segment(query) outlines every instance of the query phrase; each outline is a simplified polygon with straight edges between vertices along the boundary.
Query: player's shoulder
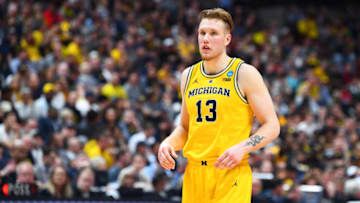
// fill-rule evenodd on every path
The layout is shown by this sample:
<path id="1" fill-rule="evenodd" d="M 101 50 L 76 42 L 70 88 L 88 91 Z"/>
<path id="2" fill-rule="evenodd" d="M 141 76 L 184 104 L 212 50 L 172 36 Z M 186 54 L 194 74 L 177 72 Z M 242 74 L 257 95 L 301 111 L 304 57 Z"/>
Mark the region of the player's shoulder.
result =
<path id="1" fill-rule="evenodd" d="M 261 75 L 257 68 L 250 64 L 244 63 L 240 66 L 238 73 L 239 78 L 243 78 L 244 79 L 249 78 L 247 79 L 254 78 L 261 78 Z"/>
<path id="2" fill-rule="evenodd" d="M 188 67 L 194 67 L 198 65 L 200 65 L 201 62 L 202 64 L 202 60 L 199 60 L 197 61 Z"/>
<path id="3" fill-rule="evenodd" d="M 258 72 L 257 68 L 250 64 L 244 62 L 244 63 L 241 64 L 239 71 L 246 74 L 249 74 Z"/>
<path id="4" fill-rule="evenodd" d="M 188 74 L 190 70 L 199 65 L 200 65 L 201 61 L 201 60 L 197 62 L 196 62 L 193 64 L 185 68 L 182 74 L 183 77 L 186 77 Z"/>
<path id="5" fill-rule="evenodd" d="M 191 68 L 191 66 L 190 66 L 186 68 L 185 68 L 182 73 L 182 77 L 184 80 L 187 76 Z"/>

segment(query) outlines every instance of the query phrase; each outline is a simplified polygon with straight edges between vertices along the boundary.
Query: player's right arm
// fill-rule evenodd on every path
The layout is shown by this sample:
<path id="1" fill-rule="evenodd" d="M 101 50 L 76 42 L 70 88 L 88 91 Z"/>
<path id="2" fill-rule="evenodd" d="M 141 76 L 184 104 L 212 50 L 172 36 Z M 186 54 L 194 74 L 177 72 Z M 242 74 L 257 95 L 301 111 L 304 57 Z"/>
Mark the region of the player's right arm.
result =
<path id="1" fill-rule="evenodd" d="M 184 92 L 186 80 L 189 71 L 189 67 L 183 71 L 181 81 L 182 102 L 181 111 L 181 116 L 180 123 L 174 130 L 161 144 L 159 148 L 158 154 L 158 158 L 160 163 L 162 167 L 169 170 L 175 168 L 175 161 L 172 157 L 177 158 L 175 151 L 179 151 L 179 150 L 183 149 L 184 146 L 187 140 L 188 132 L 189 121 L 189 117 L 188 113 L 184 99 Z"/>

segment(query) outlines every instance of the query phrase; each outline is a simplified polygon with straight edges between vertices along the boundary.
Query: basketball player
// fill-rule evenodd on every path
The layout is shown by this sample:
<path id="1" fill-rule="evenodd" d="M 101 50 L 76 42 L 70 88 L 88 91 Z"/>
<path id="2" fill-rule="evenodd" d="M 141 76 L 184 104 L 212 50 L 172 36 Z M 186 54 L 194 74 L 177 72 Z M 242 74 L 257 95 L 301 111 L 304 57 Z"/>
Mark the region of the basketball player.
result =
<path id="1" fill-rule="evenodd" d="M 161 143 L 158 156 L 161 165 L 166 169 L 174 169 L 175 165 L 176 151 L 183 149 L 184 156 L 188 159 L 188 164 L 184 175 L 182 203 L 207 203 L 211 202 L 222 203 L 246 202 L 251 203 L 252 177 L 251 169 L 247 161 L 249 153 L 264 146 L 275 139 L 279 133 L 279 123 L 274 108 L 272 100 L 261 76 L 255 67 L 245 63 L 241 59 L 228 56 L 225 50 L 231 40 L 231 31 L 233 27 L 233 22 L 230 14 L 222 9 L 216 8 L 202 11 L 199 16 L 198 41 L 202 60 L 188 68 L 182 74 L 181 88 L 183 96 L 181 112 L 181 124 Z M 261 122 L 261 126 L 254 134 L 250 135 L 251 127 L 254 115 Z"/>

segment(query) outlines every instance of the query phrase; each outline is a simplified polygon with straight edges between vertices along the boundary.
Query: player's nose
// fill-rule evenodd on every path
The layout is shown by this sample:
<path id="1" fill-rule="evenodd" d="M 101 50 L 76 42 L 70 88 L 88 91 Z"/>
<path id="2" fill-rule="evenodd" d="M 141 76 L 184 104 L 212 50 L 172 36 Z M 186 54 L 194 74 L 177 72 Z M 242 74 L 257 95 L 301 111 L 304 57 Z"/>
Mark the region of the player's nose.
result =
<path id="1" fill-rule="evenodd" d="M 203 37 L 203 41 L 206 42 L 210 41 L 209 40 L 209 34 L 205 34 Z"/>

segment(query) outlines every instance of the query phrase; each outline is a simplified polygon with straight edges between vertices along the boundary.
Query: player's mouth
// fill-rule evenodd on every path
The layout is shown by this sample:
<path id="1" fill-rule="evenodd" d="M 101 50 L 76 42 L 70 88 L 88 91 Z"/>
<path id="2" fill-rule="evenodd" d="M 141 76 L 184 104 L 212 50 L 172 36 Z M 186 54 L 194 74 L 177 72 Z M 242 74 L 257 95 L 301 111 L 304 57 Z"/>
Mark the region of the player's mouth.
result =
<path id="1" fill-rule="evenodd" d="M 202 51 L 210 51 L 210 47 L 206 45 L 203 45 L 202 47 Z"/>

